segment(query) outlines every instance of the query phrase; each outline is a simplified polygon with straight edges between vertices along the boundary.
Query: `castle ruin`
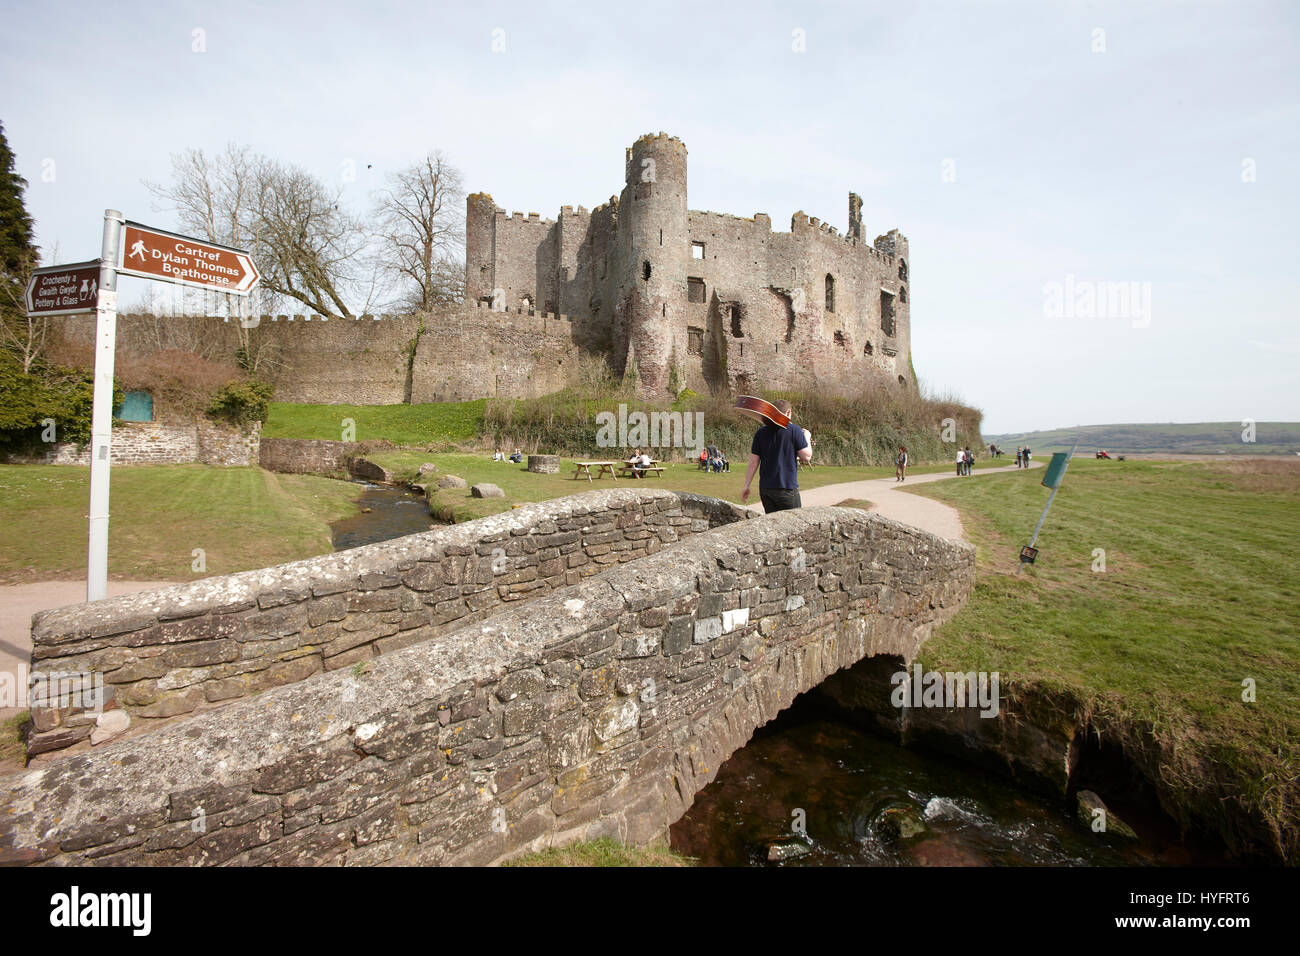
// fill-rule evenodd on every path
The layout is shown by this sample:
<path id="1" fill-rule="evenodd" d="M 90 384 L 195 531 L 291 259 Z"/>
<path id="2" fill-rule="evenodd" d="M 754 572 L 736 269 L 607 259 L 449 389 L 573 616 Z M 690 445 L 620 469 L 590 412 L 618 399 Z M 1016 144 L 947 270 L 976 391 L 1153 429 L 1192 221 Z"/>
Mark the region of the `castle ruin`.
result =
<path id="1" fill-rule="evenodd" d="M 266 369 L 280 402 L 386 404 L 539 397 L 579 382 L 579 353 L 603 356 L 617 375 L 634 377 L 641 392 L 657 399 L 679 391 L 756 393 L 766 390 L 857 392 L 867 383 L 915 390 L 911 367 L 907 240 L 895 229 L 869 243 L 863 239 L 860 197 L 849 193 L 848 235 L 800 212 L 793 215 L 790 232 L 774 232 L 766 213 L 747 218 L 687 209 L 686 149 L 680 140 L 663 134 L 642 136 L 626 153 L 625 189 L 595 209 L 563 207 L 557 220 L 507 213 L 483 192 L 467 197 L 465 300 L 424 315 L 369 315 L 346 319 L 307 315 L 264 316 L 248 331 L 219 317 L 170 317 L 165 325 L 179 333 L 188 322 L 201 326 L 190 335 L 225 357 L 270 346 L 276 360 Z M 143 357 L 161 349 L 157 316 L 119 315 L 116 343 L 120 357 Z M 51 337 L 87 352 L 94 346 L 94 319 L 79 315 L 51 318 Z"/>
<path id="2" fill-rule="evenodd" d="M 643 391 L 797 389 L 858 386 L 873 377 L 911 388 L 907 239 L 894 229 L 869 244 L 863 240 L 860 197 L 849 193 L 848 234 L 800 212 L 793 215 L 790 233 L 772 232 L 770 216 L 760 213 L 748 218 L 687 208 L 687 149 L 680 140 L 662 133 L 640 137 L 627 151 L 623 192 L 593 210 L 564 206 L 557 220 L 542 220 L 537 213 L 508 215 L 484 192 L 468 196 L 466 226 L 466 299 L 500 311 L 569 315 L 577 344 L 609 354 L 616 373 L 633 374 Z"/>

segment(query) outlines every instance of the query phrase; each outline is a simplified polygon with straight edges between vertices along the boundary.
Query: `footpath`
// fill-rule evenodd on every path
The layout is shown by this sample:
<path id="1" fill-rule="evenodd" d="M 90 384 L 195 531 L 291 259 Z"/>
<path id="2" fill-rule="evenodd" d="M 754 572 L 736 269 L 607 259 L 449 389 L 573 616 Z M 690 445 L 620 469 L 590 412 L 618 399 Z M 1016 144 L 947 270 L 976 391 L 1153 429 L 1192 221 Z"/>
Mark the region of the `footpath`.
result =
<path id="1" fill-rule="evenodd" d="M 831 505 L 850 499 L 863 499 L 871 502 L 870 510 L 883 516 L 951 539 L 966 540 L 959 512 L 948 504 L 927 497 L 905 493 L 907 488 L 920 484 L 959 478 L 952 472 L 924 474 L 908 477 L 901 483 L 892 477 L 828 485 L 801 492 L 801 500 L 804 507 Z M 1021 470 L 1014 465 L 973 470 L 968 480 L 987 474 Z M 1042 468 L 1042 462 L 1030 461 L 1029 468 Z"/>

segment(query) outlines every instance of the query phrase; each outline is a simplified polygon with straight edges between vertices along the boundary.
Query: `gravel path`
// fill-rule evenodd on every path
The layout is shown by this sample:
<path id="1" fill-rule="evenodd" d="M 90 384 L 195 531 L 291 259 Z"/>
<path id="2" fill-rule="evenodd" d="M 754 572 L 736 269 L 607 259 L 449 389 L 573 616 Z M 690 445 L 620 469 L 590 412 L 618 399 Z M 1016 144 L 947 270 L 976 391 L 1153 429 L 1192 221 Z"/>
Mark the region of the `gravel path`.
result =
<path id="1" fill-rule="evenodd" d="M 844 500 L 863 499 L 872 502 L 871 510 L 885 517 L 923 529 L 947 538 L 966 540 L 958 511 L 945 503 L 927 497 L 905 493 L 904 489 L 919 484 L 958 478 L 954 471 L 911 476 L 901 483 L 892 477 L 828 485 L 800 492 L 803 506 L 835 505 Z M 1014 464 L 1004 467 L 978 469 L 972 472 L 971 477 L 994 473 L 1020 470 Z M 750 510 L 763 511 L 760 503 L 750 503 Z M 1042 462 L 1031 461 L 1030 468 L 1042 468 Z M 750 495 L 757 497 L 756 489 Z"/>

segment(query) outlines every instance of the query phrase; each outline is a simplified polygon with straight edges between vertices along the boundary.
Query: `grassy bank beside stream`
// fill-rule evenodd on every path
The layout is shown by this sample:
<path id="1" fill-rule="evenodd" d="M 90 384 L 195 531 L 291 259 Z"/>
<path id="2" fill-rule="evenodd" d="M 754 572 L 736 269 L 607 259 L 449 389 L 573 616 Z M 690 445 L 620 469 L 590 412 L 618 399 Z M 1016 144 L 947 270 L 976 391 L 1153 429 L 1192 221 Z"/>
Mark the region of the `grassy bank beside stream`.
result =
<path id="1" fill-rule="evenodd" d="M 1125 758 L 1151 781 L 1166 811 L 1184 826 L 1204 826 L 1233 847 L 1263 846 L 1294 863 L 1300 855 L 1300 545 L 1300 462 L 1119 462 L 1075 459 L 1040 534 L 1038 563 L 1017 578 L 1018 548 L 1028 542 L 1049 490 L 1011 475 L 991 475 L 978 482 L 944 482 L 905 489 L 950 503 L 961 511 L 967 533 L 977 548 L 979 574 L 969 604 L 926 643 L 919 658 L 926 669 L 1000 672 L 1004 695 L 1028 694 L 1054 703 L 1102 739 L 1122 747 Z"/>

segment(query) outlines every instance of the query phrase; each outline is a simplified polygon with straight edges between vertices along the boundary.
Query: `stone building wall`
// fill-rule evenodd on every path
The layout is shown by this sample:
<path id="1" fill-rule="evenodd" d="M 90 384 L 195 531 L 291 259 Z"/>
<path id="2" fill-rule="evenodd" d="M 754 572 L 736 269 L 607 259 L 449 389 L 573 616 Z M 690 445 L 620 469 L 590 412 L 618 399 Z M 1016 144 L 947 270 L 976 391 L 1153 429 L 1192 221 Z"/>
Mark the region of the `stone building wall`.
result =
<path id="1" fill-rule="evenodd" d="M 90 688 L 102 683 L 107 698 L 136 722 L 187 713 L 330 670 L 350 666 L 430 638 L 463 621 L 475 620 L 501 605 L 533 597 L 724 523 L 749 517 L 751 513 L 716 500 L 667 492 L 602 491 L 534 504 L 491 517 L 272 568 L 221 577 L 39 613 L 32 620 L 33 679 L 54 686 L 58 674 Z M 31 754 L 72 746 L 90 737 L 98 724 L 94 706 L 76 706 L 69 696 L 62 707 L 32 705 Z"/>
<path id="2" fill-rule="evenodd" d="M 701 534 L 674 547 L 368 662 L 365 669 L 335 669 L 204 715 L 0 780 L 0 863 L 205 865 L 376 864 L 487 864 L 526 850 L 604 836 L 639 845 L 661 836 L 756 729 L 829 675 L 865 657 L 886 653 L 910 660 L 931 629 L 960 606 L 974 581 L 974 549 L 853 509 L 819 508 L 785 512 Z"/>
<path id="3" fill-rule="evenodd" d="M 151 422 L 116 422 L 112 428 L 111 460 L 113 465 L 180 464 L 200 463 L 221 466 L 245 466 L 258 463 L 261 423 L 242 429 L 204 419 L 192 424 L 170 424 Z M 14 463 L 48 464 L 89 466 L 91 462 L 91 443 L 52 443 L 42 455 L 10 456 L 8 460 Z"/>
<path id="4" fill-rule="evenodd" d="M 347 471 L 348 459 L 358 454 L 361 448 L 360 443 L 339 441 L 272 438 L 265 438 L 261 440 L 259 462 L 262 468 L 279 473 L 329 475 Z"/>
<path id="5" fill-rule="evenodd" d="M 562 389 L 577 381 L 578 370 L 571 319 L 566 315 L 511 311 L 507 313 L 493 311 L 484 303 L 471 303 L 428 317 L 411 368 L 411 401 L 415 403 L 468 400 L 486 397 L 535 397 Z"/>

